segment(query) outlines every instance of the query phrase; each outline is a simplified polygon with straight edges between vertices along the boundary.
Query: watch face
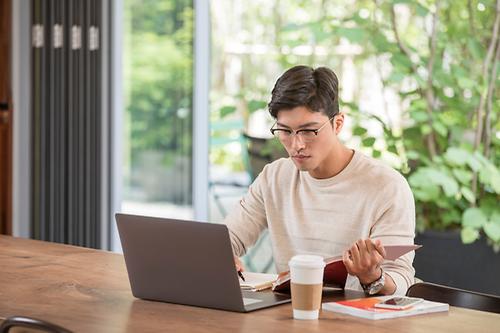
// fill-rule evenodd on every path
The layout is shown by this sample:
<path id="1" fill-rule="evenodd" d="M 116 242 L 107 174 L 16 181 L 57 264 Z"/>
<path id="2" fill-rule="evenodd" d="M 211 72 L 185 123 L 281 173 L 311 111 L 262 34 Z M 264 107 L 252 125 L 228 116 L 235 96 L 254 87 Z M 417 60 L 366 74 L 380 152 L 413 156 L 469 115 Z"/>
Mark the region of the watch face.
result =
<path id="1" fill-rule="evenodd" d="M 370 285 L 369 292 L 370 295 L 373 295 L 377 293 L 383 288 L 385 284 L 383 280 L 380 279 Z"/>
<path id="2" fill-rule="evenodd" d="M 385 283 L 385 274 L 383 271 L 381 277 L 377 280 L 368 285 L 362 285 L 363 288 L 366 293 L 368 293 L 368 295 L 372 295 L 376 294 L 384 287 Z"/>

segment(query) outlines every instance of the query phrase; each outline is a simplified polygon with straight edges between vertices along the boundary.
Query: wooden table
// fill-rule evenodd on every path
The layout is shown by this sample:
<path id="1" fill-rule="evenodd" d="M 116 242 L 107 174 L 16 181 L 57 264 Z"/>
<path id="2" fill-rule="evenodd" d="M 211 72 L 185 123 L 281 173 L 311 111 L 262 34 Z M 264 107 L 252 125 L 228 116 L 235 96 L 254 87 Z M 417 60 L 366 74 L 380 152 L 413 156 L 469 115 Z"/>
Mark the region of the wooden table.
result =
<path id="1" fill-rule="evenodd" d="M 378 321 L 372 321 L 323 311 L 318 321 L 300 321 L 292 319 L 292 305 L 288 304 L 244 314 L 135 299 L 131 293 L 123 256 L 119 254 L 78 247 L 0 235 L 0 319 L 15 315 L 25 315 L 48 320 L 76 332 L 260 332 L 336 332 L 401 332 L 500 332 L 500 315 L 484 312 L 452 307 L 449 312 Z M 333 300 L 360 296 L 357 292 L 346 291 L 328 297 Z"/>

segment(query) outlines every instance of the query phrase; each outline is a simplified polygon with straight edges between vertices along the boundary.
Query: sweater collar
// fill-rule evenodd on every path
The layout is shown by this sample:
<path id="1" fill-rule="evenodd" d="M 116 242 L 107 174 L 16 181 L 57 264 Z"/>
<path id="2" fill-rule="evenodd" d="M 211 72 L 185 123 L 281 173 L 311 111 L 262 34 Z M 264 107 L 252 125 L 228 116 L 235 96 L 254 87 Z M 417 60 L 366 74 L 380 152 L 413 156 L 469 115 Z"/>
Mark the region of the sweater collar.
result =
<path id="1" fill-rule="evenodd" d="M 303 177 L 305 181 L 310 183 L 315 186 L 324 187 L 330 186 L 338 183 L 352 176 L 354 170 L 362 157 L 361 153 L 355 150 L 354 149 L 354 153 L 351 159 L 345 168 L 341 170 L 338 174 L 332 177 L 323 179 L 318 179 L 311 176 L 308 171 L 304 171 L 300 172 L 301 178 Z"/>

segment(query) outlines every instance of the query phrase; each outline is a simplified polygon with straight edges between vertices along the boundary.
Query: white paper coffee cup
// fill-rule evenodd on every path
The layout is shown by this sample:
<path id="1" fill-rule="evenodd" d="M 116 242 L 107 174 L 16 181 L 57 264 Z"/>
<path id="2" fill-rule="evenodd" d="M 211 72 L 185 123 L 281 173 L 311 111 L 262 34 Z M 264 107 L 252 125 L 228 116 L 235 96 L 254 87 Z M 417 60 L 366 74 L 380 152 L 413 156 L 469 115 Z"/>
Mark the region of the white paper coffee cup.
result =
<path id="1" fill-rule="evenodd" d="M 325 264 L 322 257 L 313 255 L 296 255 L 289 262 L 291 281 L 293 316 L 296 319 L 300 319 L 309 320 L 318 319 L 321 302 L 321 296 L 323 280 L 323 275 Z"/>

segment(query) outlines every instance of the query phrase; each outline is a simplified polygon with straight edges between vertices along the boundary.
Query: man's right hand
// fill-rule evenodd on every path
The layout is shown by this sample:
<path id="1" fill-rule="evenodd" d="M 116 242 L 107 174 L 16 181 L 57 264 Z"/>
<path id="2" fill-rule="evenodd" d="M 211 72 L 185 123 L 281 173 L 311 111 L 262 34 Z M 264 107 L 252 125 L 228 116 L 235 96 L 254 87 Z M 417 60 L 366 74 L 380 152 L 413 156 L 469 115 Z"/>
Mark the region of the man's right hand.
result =
<path id="1" fill-rule="evenodd" d="M 236 269 L 238 271 L 244 272 L 245 270 L 245 269 L 242 263 L 238 257 L 234 256 L 234 260 Z"/>

